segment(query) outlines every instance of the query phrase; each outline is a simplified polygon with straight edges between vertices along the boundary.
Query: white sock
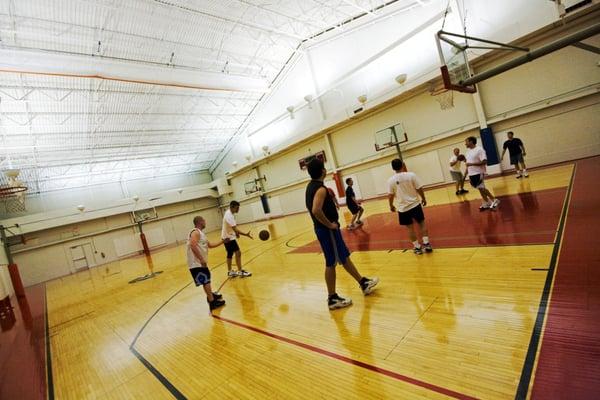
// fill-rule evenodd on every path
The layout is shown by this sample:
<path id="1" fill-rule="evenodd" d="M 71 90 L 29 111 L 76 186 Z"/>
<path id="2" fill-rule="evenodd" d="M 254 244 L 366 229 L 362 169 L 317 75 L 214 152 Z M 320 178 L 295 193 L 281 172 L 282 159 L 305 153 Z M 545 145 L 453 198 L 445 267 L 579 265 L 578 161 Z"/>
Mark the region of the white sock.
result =
<path id="1" fill-rule="evenodd" d="M 424 236 L 422 237 L 423 243 L 424 244 L 429 244 L 429 238 L 428 236 Z"/>
<path id="2" fill-rule="evenodd" d="M 527 173 L 526 172 L 526 169 L 525 168 L 522 170 L 523 174 Z"/>
<path id="3" fill-rule="evenodd" d="M 420 245 L 418 240 L 416 241 L 414 241 L 412 242 L 415 248 L 420 248 Z"/>

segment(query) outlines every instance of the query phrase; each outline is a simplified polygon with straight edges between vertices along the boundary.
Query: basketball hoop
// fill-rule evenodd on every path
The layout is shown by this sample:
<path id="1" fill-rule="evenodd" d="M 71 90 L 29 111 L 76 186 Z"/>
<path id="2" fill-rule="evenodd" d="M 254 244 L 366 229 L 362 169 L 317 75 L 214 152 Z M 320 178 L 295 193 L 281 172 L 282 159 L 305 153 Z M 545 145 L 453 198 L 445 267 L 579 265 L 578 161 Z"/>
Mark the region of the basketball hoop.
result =
<path id="1" fill-rule="evenodd" d="M 446 110 L 454 108 L 453 95 L 453 90 L 441 89 L 442 90 L 432 91 L 431 94 L 439 104 L 441 110 Z"/>

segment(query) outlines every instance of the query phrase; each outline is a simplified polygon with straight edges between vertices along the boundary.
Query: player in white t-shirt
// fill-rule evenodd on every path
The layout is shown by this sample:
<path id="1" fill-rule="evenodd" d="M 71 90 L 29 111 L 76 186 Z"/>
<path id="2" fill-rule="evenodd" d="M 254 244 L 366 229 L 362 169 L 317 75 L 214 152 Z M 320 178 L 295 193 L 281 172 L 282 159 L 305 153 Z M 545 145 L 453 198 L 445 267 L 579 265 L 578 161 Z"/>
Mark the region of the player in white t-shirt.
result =
<path id="1" fill-rule="evenodd" d="M 450 171 L 451 175 L 456 185 L 456 195 L 466 194 L 469 191 L 464 189 L 464 184 L 465 180 L 461 168 L 461 163 L 465 160 L 465 156 L 460 154 L 459 148 L 453 148 L 453 155 L 449 158 Z"/>
<path id="2" fill-rule="evenodd" d="M 481 146 L 476 146 L 478 139 L 472 136 L 465 140 L 465 144 L 468 149 L 465 155 L 466 159 L 467 173 L 469 177 L 471 184 L 474 188 L 478 189 L 483 199 L 483 202 L 480 207 L 480 210 L 495 209 L 501 201 L 494 197 L 490 191 L 485 187 L 484 178 L 486 173 L 487 157 L 485 150 Z"/>
<path id="3" fill-rule="evenodd" d="M 211 311 L 226 304 L 220 293 L 212 292 L 211 283 L 211 274 L 208 265 L 208 249 L 220 246 L 224 241 L 214 244 L 209 242 L 203 231 L 206 225 L 204 218 L 200 216 L 196 216 L 193 220 L 194 228 L 188 236 L 188 240 L 186 246 L 188 267 L 196 286 L 202 286 L 207 296 L 207 301 Z"/>
<path id="4" fill-rule="evenodd" d="M 395 174 L 388 181 L 388 198 L 390 207 L 390 211 L 394 212 L 398 211 L 400 225 L 406 226 L 408 230 L 410 240 L 414 247 L 414 253 L 418 255 L 423 253 L 423 248 L 427 252 L 433 252 L 429 239 L 422 206 L 426 205 L 426 200 L 422 185 L 415 173 L 407 172 L 402 160 L 394 159 L 391 164 Z M 422 237 L 423 245 L 422 249 L 413 226 L 413 220 L 419 224 Z"/>
<path id="5" fill-rule="evenodd" d="M 227 253 L 227 260 L 228 276 L 232 278 L 237 276 L 244 277 L 248 277 L 252 275 L 251 273 L 242 269 L 241 255 L 241 251 L 237 242 L 237 238 L 240 236 L 245 236 L 251 239 L 253 237 L 249 233 L 244 233 L 239 230 L 234 215 L 239 211 L 240 203 L 236 201 L 231 201 L 228 209 L 225 213 L 223 219 L 221 237 L 225 242 L 225 246 Z M 232 258 L 234 254 L 238 271 L 232 271 Z"/>

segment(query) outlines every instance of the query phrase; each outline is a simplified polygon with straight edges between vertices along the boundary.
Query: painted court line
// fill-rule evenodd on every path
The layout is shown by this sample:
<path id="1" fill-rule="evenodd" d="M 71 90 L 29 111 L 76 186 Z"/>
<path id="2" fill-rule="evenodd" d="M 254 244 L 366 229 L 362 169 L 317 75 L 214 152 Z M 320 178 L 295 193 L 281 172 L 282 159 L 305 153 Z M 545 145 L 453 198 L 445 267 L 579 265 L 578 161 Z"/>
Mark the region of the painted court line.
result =
<path id="1" fill-rule="evenodd" d="M 217 319 L 243 328 L 272 338 L 313 352 L 322 355 L 381 374 L 397 380 L 401 381 L 430 390 L 456 399 L 472 400 L 477 398 L 453 391 L 449 389 L 432 384 L 413 378 L 382 368 L 356 360 L 348 357 L 301 342 L 248 325 L 213 314 L 212 316 Z"/>

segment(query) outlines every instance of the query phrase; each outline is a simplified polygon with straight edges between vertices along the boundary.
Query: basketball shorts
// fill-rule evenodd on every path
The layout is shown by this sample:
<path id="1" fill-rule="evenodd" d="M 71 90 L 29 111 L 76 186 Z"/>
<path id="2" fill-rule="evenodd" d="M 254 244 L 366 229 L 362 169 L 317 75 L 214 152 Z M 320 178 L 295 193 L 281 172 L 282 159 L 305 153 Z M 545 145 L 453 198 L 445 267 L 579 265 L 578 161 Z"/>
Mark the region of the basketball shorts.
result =
<path id="1" fill-rule="evenodd" d="M 462 172 L 458 171 L 450 171 L 452 177 L 455 182 L 459 182 L 459 183 L 463 181 L 463 176 Z"/>
<path id="2" fill-rule="evenodd" d="M 236 240 L 231 240 L 228 242 L 224 243 L 225 248 L 227 253 L 227 258 L 230 259 L 232 258 L 235 252 L 240 250 L 239 246 Z"/>
<path id="3" fill-rule="evenodd" d="M 481 189 L 485 189 L 484 178 L 484 174 L 478 174 L 476 175 L 470 175 L 469 178 L 471 184 L 473 188 Z"/>
<path id="4" fill-rule="evenodd" d="M 404 212 L 398 212 L 400 225 L 412 225 L 413 221 L 421 222 L 425 219 L 422 207 L 419 203 L 419 205 L 411 209 Z"/>
<path id="5" fill-rule="evenodd" d="M 511 165 L 515 165 L 519 163 L 523 163 L 524 161 L 522 153 L 518 153 L 520 154 L 510 155 L 510 161 Z"/>
<path id="6" fill-rule="evenodd" d="M 340 228 L 334 230 L 322 227 L 315 227 L 315 232 L 325 258 L 325 263 L 326 267 L 335 267 L 336 264 L 344 264 L 350 255 L 350 253 L 343 239 Z"/>
<path id="7" fill-rule="evenodd" d="M 354 215 L 358 213 L 362 207 L 357 204 L 353 202 L 347 202 L 347 206 L 350 212 Z"/>
<path id="8" fill-rule="evenodd" d="M 196 267 L 189 269 L 189 270 L 193 278 L 194 282 L 196 286 L 200 286 L 208 284 L 211 282 L 211 273 L 208 267 Z"/>

